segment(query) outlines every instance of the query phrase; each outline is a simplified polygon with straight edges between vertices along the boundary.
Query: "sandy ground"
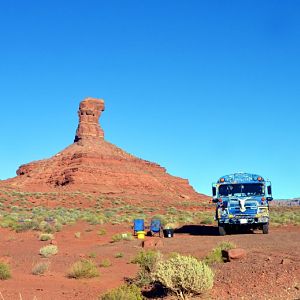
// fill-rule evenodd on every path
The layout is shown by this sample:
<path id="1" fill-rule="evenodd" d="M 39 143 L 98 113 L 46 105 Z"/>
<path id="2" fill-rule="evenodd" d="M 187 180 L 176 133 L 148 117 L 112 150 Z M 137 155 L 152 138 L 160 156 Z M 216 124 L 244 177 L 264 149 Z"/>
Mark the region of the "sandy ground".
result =
<path id="1" fill-rule="evenodd" d="M 62 231 L 55 234 L 55 240 L 59 250 L 58 254 L 48 259 L 39 256 L 39 249 L 50 242 L 38 240 L 39 233 L 34 231 L 19 233 L 6 229 L 0 229 L 0 260 L 10 263 L 12 274 L 12 279 L 0 281 L 0 291 L 5 300 L 24 299 L 22 300 L 96 299 L 106 291 L 123 283 L 125 277 L 134 277 L 138 269 L 136 265 L 129 262 L 141 248 L 141 240 L 111 242 L 112 234 L 131 231 L 130 225 L 90 225 L 84 222 L 80 222 L 76 224 L 63 227 Z M 246 258 L 228 263 L 220 263 L 213 266 L 215 274 L 215 283 L 211 292 L 195 299 L 300 299 L 300 226 L 286 226 L 271 228 L 269 235 L 263 235 L 261 231 L 245 234 L 234 234 L 222 237 L 217 235 L 217 228 L 213 226 L 190 225 L 183 227 L 175 234 L 174 238 L 164 238 L 159 249 L 165 255 L 174 251 L 184 254 L 190 254 L 202 259 L 218 244 L 223 241 L 233 242 L 238 247 L 245 249 L 247 253 Z M 109 259 L 113 265 L 107 268 L 99 267 L 101 274 L 99 278 L 79 280 L 69 279 L 66 275 L 70 265 L 81 258 L 90 256 L 91 254 L 96 263 L 100 264 L 103 259 Z M 43 261 L 50 261 L 50 270 L 43 275 L 35 275 L 31 274 L 34 264 Z M 104 228 L 107 233 L 102 236 L 98 236 L 99 228 Z M 118 258 L 114 257 L 118 253 L 122 253 L 124 257 Z M 80 232 L 80 238 L 75 237 L 75 232 Z M 160 239 L 156 238 L 146 237 L 146 239 Z"/>

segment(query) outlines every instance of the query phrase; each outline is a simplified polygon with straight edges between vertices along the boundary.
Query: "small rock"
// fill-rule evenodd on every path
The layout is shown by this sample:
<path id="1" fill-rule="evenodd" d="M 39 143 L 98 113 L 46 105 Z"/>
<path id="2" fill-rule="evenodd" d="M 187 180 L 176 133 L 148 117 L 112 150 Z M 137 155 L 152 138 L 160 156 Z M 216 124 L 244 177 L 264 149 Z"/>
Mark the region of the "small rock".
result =
<path id="1" fill-rule="evenodd" d="M 50 244 L 55 245 L 57 245 L 57 241 L 55 240 L 51 240 Z"/>
<path id="2" fill-rule="evenodd" d="M 280 264 L 284 265 L 292 263 L 291 262 L 291 260 L 287 258 L 283 258 L 280 263 Z"/>
<path id="3" fill-rule="evenodd" d="M 241 259 L 246 257 L 246 251 L 244 249 L 240 248 L 234 248 L 236 249 L 224 250 L 222 251 L 222 255 L 225 259 L 226 260 L 230 262 L 230 261 L 235 260 Z"/>

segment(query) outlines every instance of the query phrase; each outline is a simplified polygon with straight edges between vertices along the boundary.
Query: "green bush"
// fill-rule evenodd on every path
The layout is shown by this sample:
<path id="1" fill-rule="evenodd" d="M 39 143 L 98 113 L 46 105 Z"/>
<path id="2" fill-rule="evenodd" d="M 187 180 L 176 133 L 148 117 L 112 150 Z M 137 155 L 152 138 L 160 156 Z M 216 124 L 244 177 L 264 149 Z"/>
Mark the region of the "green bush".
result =
<path id="1" fill-rule="evenodd" d="M 105 259 L 103 259 L 100 264 L 101 267 L 110 267 L 112 265 L 111 261 L 107 258 Z"/>
<path id="2" fill-rule="evenodd" d="M 162 285 L 182 299 L 187 299 L 187 295 L 194 295 L 202 293 L 212 288 L 214 275 L 212 271 L 209 266 L 202 262 L 191 256 L 183 256 L 178 254 L 178 255 L 171 258 L 165 261 L 159 262 L 152 276 L 154 280 L 162 284 Z"/>
<path id="3" fill-rule="evenodd" d="M 0 263 L 0 280 L 5 280 L 10 278 L 11 276 L 10 268 L 8 264 L 1 262 Z"/>
<path id="4" fill-rule="evenodd" d="M 203 261 L 207 264 L 210 265 L 214 263 L 223 262 L 224 260 L 223 261 L 222 251 L 225 250 L 229 250 L 237 247 L 236 246 L 236 245 L 230 242 L 222 242 L 216 247 L 205 257 Z"/>
<path id="5" fill-rule="evenodd" d="M 44 241 L 53 240 L 54 238 L 53 234 L 49 233 L 41 233 L 39 236 L 39 240 L 42 241 Z"/>
<path id="6" fill-rule="evenodd" d="M 158 251 L 150 250 L 144 251 L 140 251 L 132 261 L 132 263 L 140 264 L 138 265 L 144 270 L 150 273 L 153 272 L 157 264 L 161 259 L 161 253 Z"/>
<path id="7" fill-rule="evenodd" d="M 138 286 L 144 286 L 151 283 L 152 281 L 152 274 L 155 270 L 159 261 L 161 261 L 162 257 L 161 253 L 160 252 L 151 250 L 146 250 L 148 251 L 142 251 L 138 253 L 136 257 L 132 260 L 132 264 L 133 263 L 139 264 L 140 268 L 134 281 Z"/>
<path id="8" fill-rule="evenodd" d="M 98 277 L 100 274 L 97 268 L 97 267 L 93 261 L 88 259 L 83 259 L 79 261 L 78 261 L 73 264 L 68 272 L 67 276 L 70 278 L 80 279 L 81 278 L 89 278 Z"/>
<path id="9" fill-rule="evenodd" d="M 101 236 L 106 234 L 106 230 L 104 228 L 100 228 L 98 232 L 98 236 L 99 234 Z"/>
<path id="10" fill-rule="evenodd" d="M 41 221 L 39 225 L 39 230 L 43 231 L 41 232 L 50 233 L 54 233 L 56 231 L 54 227 L 52 225 L 45 221 Z"/>
<path id="11" fill-rule="evenodd" d="M 49 245 L 42 247 L 39 251 L 42 256 L 47 258 L 48 257 L 49 257 L 58 253 L 58 247 L 55 245 Z"/>
<path id="12" fill-rule="evenodd" d="M 140 290 L 136 285 L 132 284 L 130 285 L 123 285 L 110 291 L 104 295 L 99 298 L 99 299 L 104 300 L 143 300 L 143 297 Z"/>
<path id="13" fill-rule="evenodd" d="M 33 266 L 32 270 L 32 274 L 35 275 L 41 275 L 45 273 L 49 268 L 49 263 L 48 263 L 40 262 L 42 263 L 37 263 L 37 264 Z"/>

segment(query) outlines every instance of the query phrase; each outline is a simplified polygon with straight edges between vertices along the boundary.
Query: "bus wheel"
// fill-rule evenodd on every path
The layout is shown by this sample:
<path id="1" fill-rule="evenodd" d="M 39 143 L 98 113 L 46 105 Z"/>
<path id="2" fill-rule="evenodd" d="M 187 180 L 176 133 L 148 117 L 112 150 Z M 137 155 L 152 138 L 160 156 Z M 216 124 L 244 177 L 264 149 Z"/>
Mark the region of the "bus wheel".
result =
<path id="1" fill-rule="evenodd" d="M 267 224 L 263 224 L 262 228 L 263 234 L 268 234 L 269 228 L 269 223 L 265 223 Z"/>
<path id="2" fill-rule="evenodd" d="M 225 236 L 226 234 L 225 225 L 221 224 L 218 224 L 219 235 L 221 236 Z"/>

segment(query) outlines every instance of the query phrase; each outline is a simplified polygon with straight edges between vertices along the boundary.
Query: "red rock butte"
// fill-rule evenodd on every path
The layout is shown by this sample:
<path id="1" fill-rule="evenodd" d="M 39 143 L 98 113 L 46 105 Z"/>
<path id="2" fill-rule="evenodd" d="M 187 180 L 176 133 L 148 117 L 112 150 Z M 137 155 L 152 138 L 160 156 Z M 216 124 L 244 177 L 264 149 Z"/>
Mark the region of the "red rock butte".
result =
<path id="1" fill-rule="evenodd" d="M 70 191 L 99 192 L 98 193 L 122 196 L 135 196 L 148 198 L 154 196 L 158 196 L 165 199 L 187 199 L 202 200 L 207 199 L 207 196 L 197 193 L 189 184 L 188 180 L 169 175 L 164 168 L 155 163 L 150 162 L 136 157 L 126 152 L 114 145 L 104 140 L 104 133 L 99 124 L 99 119 L 104 109 L 104 99 L 86 98 L 80 103 L 78 112 L 79 122 L 73 144 L 58 153 L 51 158 L 32 162 L 19 167 L 16 177 L 2 181 L 6 184 L 25 191 L 40 191 L 44 192 L 61 190 Z"/>

